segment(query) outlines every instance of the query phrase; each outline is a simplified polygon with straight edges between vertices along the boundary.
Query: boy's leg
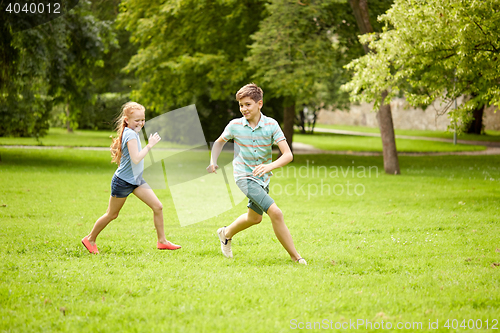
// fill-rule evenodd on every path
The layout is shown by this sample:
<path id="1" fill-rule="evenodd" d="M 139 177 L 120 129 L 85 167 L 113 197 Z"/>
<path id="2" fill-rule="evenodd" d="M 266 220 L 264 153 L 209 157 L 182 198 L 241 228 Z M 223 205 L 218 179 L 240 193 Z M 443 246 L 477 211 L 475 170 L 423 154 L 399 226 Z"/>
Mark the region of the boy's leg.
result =
<path id="1" fill-rule="evenodd" d="M 230 226 L 226 227 L 219 228 L 217 231 L 218 236 L 221 243 L 221 250 L 225 257 L 229 258 L 233 257 L 231 246 L 231 238 L 237 233 L 243 230 L 248 228 L 253 225 L 260 223 L 262 219 L 262 215 L 253 210 L 254 209 L 249 208 L 247 213 L 243 214 L 236 219 Z"/>
<path id="2" fill-rule="evenodd" d="M 262 215 L 259 214 L 252 209 L 248 207 L 248 212 L 238 217 L 232 224 L 225 228 L 225 235 L 227 239 L 230 239 L 239 232 L 248 228 L 256 224 L 259 224 L 262 220 Z"/>
<path id="3" fill-rule="evenodd" d="M 226 239 L 230 239 L 239 232 L 261 222 L 263 211 L 261 207 L 255 202 L 260 203 L 268 195 L 261 186 L 252 180 L 240 180 L 235 183 L 240 189 L 249 199 L 248 206 L 247 204 L 248 209 L 247 213 L 243 214 L 236 219 L 232 224 L 225 228 Z"/>
<path id="4" fill-rule="evenodd" d="M 269 208 L 267 212 L 272 222 L 273 229 L 278 239 L 282 245 L 287 251 L 293 260 L 296 261 L 301 258 L 294 245 L 292 237 L 284 221 L 284 217 L 282 212 L 274 202 Z"/>
<path id="5" fill-rule="evenodd" d="M 110 196 L 109 204 L 106 213 L 97 220 L 92 230 L 87 238 L 91 245 L 95 245 L 96 239 L 99 234 L 112 220 L 116 219 L 118 215 L 126 200 L 126 198 L 119 198 Z"/>
<path id="6" fill-rule="evenodd" d="M 142 201 L 148 205 L 153 211 L 154 215 L 154 224 L 157 232 L 158 242 L 164 244 L 168 244 L 165 235 L 164 228 L 163 207 L 156 195 L 150 187 L 146 185 L 141 185 L 134 190 L 133 193 L 135 195 Z"/>

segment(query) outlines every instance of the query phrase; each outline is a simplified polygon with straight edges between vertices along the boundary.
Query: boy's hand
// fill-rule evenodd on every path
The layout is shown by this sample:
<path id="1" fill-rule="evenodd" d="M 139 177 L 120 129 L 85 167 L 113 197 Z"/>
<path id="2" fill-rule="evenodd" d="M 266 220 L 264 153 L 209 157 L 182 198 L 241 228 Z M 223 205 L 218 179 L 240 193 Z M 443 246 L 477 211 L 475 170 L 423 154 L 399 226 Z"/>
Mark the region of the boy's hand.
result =
<path id="1" fill-rule="evenodd" d="M 219 169 L 218 165 L 216 164 L 214 165 L 212 164 L 210 165 L 206 168 L 209 174 L 210 173 L 217 173 L 216 170 Z"/>
<path id="2" fill-rule="evenodd" d="M 148 142 L 148 144 L 151 148 L 158 143 L 161 139 L 161 138 L 157 132 L 155 133 L 150 135 Z"/>
<path id="3" fill-rule="evenodd" d="M 253 175 L 256 176 L 262 176 L 266 173 L 271 172 L 273 169 L 270 164 L 260 164 L 262 165 L 258 165 L 253 171 Z"/>

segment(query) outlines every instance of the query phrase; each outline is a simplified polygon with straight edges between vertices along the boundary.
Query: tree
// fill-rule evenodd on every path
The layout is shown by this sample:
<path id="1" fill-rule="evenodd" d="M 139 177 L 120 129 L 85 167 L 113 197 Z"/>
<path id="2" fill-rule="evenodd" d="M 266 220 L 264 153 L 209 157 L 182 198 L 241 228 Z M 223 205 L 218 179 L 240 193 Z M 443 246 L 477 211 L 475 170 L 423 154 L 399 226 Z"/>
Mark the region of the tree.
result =
<path id="1" fill-rule="evenodd" d="M 0 24 L 2 31 L 0 42 L 0 75 L 0 135 L 29 136 L 42 136 L 47 130 L 50 110 L 54 104 L 63 103 L 78 111 L 91 101 L 92 83 L 92 72 L 102 64 L 102 56 L 115 38 L 107 23 L 96 20 L 89 10 L 90 2 L 82 0 L 79 5 L 57 19 L 24 31 L 14 32 L 12 26 L 8 24 L 8 20 L 3 20 Z"/>
<path id="2" fill-rule="evenodd" d="M 351 93 L 354 100 L 365 101 L 375 101 L 375 107 L 379 106 L 383 99 L 380 92 L 387 90 L 386 103 L 403 93 L 411 106 L 427 106 L 440 97 L 443 101 L 443 113 L 448 110 L 453 123 L 461 124 L 459 130 L 463 130 L 471 121 L 475 110 L 485 105 L 500 105 L 499 57 L 500 49 L 500 13 L 497 0 L 465 0 L 461 1 L 449 0 L 396 0 L 394 6 L 380 18 L 386 25 L 382 33 L 364 36 L 360 39 L 376 52 L 368 54 L 352 62 L 348 67 L 354 71 L 353 79 L 345 86 Z M 462 95 L 468 96 L 468 100 L 456 109 L 451 109 L 455 98 Z"/>
<path id="3" fill-rule="evenodd" d="M 386 89 L 379 92 L 380 95 L 380 106 L 377 114 L 377 118 L 379 125 L 383 147 L 384 171 L 389 174 L 401 174 L 400 170 L 395 139 L 394 129 L 390 104 L 386 99 L 387 93 Z M 369 17 L 367 0 L 348 0 L 352 8 L 362 35 L 374 33 Z M 376 52 L 369 48 L 366 42 L 362 42 L 365 53 L 370 54 Z"/>
<path id="4" fill-rule="evenodd" d="M 283 128 L 286 139 L 292 146 L 296 108 L 307 106 L 314 108 L 334 104 L 338 96 L 341 68 L 338 64 L 334 48 L 333 21 L 332 1 L 311 1 L 305 2 L 286 0 L 273 0 L 266 7 L 268 15 L 261 23 L 259 30 L 252 37 L 254 42 L 251 46 L 250 56 L 246 59 L 254 71 L 254 78 L 265 87 L 270 88 L 274 94 L 283 98 L 284 122 Z"/>
<path id="5" fill-rule="evenodd" d="M 133 89 L 138 87 L 140 83 L 131 73 L 126 73 L 122 70 L 128 63 L 133 55 L 137 54 L 137 46 L 130 41 L 130 33 L 124 29 L 117 27 L 116 21 L 119 11 L 120 0 L 91 0 L 91 6 L 90 10 L 95 18 L 101 22 L 105 22 L 109 25 L 116 37 L 116 41 L 107 45 L 107 52 L 102 53 L 102 67 L 91 72 L 92 88 L 92 99 L 95 103 L 86 103 L 84 107 L 77 113 L 73 119 L 78 124 L 78 128 L 85 129 L 103 129 L 110 130 L 115 127 L 113 121 L 123 104 L 130 100 L 130 93 Z"/>
<path id="6" fill-rule="evenodd" d="M 465 129 L 465 132 L 469 134 L 483 134 L 484 130 L 483 122 L 482 122 L 485 106 L 487 105 L 481 104 L 475 107 L 472 111 L 472 119 Z"/>
<path id="7" fill-rule="evenodd" d="M 61 103 L 65 106 L 67 117 L 67 128 L 70 133 L 73 127 L 78 125 L 78 118 L 91 105 L 95 103 L 97 90 L 93 79 L 96 72 L 104 68 L 104 56 L 109 50 L 110 46 L 116 46 L 117 42 L 115 34 L 112 28 L 112 22 L 98 20 L 91 11 L 91 1 L 80 1 L 78 6 L 62 17 L 58 24 L 61 33 L 54 35 L 52 52 L 56 55 L 53 59 L 54 70 L 49 70 L 51 88 L 48 93 L 54 97 L 54 103 Z"/>
<path id="8" fill-rule="evenodd" d="M 47 45 L 43 43 L 44 33 L 39 28 L 27 30 L 14 34 L 10 23 L 6 19 L 1 21 L 0 26 L 1 31 L 0 50 L 0 136 L 12 135 L 17 136 L 36 136 L 43 135 L 48 128 L 48 118 L 52 100 L 46 96 L 48 88 L 44 81 L 46 70 L 50 63 L 50 55 L 47 49 Z M 9 14 L 2 11 L 3 16 Z"/>
<path id="9" fill-rule="evenodd" d="M 132 93 L 133 98 L 144 104 L 156 114 L 195 103 L 199 112 L 207 140 L 214 140 L 214 136 L 219 133 L 230 118 L 237 114 L 232 111 L 237 108 L 233 97 L 239 88 L 250 81 L 250 70 L 244 60 L 247 54 L 247 46 L 250 42 L 250 35 L 256 31 L 262 15 L 264 2 L 260 0 L 249 0 L 245 1 L 233 0 L 198 1 L 192 0 L 164 1 L 156 0 L 145 3 L 139 0 L 124 0 L 121 5 L 121 12 L 118 19 L 121 26 L 131 32 L 131 40 L 138 45 L 138 53 L 132 57 L 125 70 L 135 73 L 142 85 Z"/>

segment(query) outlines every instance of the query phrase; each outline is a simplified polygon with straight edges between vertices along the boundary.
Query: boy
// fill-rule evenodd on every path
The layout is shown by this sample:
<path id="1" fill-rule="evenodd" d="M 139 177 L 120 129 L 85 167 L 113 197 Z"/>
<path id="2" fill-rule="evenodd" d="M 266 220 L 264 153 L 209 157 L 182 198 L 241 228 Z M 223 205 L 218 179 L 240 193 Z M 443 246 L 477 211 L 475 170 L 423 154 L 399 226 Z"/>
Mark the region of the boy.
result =
<path id="1" fill-rule="evenodd" d="M 239 103 L 242 118 L 232 120 L 226 127 L 222 134 L 213 145 L 210 165 L 206 168 L 209 173 L 215 172 L 218 168 L 217 159 L 225 143 L 230 139 L 234 139 L 234 143 L 238 145 L 239 153 L 233 162 L 235 180 L 237 185 L 249 199 L 248 212 L 237 218 L 230 226 L 221 228 L 217 231 L 221 244 L 221 250 L 225 257 L 232 258 L 231 241 L 232 237 L 242 230 L 261 222 L 263 211 L 268 214 L 272 222 L 273 229 L 279 241 L 289 254 L 293 260 L 301 264 L 307 265 L 306 260 L 301 257 L 296 250 L 290 233 L 284 221 L 283 214 L 269 194 L 269 182 L 272 170 L 283 166 L 292 161 L 293 156 L 281 129 L 275 120 L 262 114 L 261 109 L 263 105 L 263 90 L 253 83 L 244 86 L 236 93 L 236 99 Z M 276 161 L 272 162 L 272 142 L 276 142 L 282 154 Z"/>

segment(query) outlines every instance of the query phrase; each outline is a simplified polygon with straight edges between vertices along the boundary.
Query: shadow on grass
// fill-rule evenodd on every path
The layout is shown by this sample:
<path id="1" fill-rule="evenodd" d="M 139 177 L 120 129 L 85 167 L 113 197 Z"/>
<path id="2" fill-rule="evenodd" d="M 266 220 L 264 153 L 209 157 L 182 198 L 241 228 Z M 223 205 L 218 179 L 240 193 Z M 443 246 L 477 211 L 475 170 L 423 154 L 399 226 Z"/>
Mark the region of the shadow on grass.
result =
<path id="1" fill-rule="evenodd" d="M 75 170 L 82 169 L 82 167 L 91 168 L 108 168 L 112 170 L 116 169 L 116 164 L 110 164 L 111 160 L 110 153 L 105 151 L 87 151 L 68 149 L 52 149 L 48 150 L 28 149 L 0 149 L 1 161 L 0 165 L 3 167 L 9 166 L 18 167 L 31 167 L 50 168 L 54 167 Z"/>

